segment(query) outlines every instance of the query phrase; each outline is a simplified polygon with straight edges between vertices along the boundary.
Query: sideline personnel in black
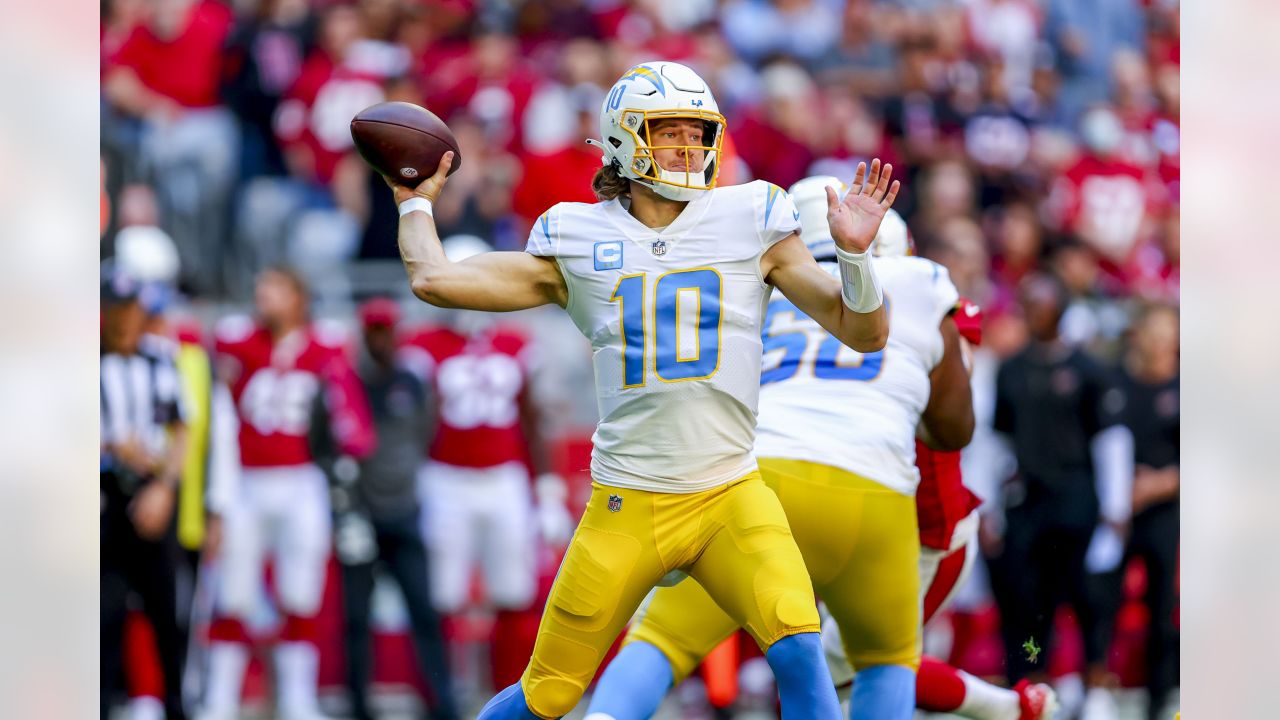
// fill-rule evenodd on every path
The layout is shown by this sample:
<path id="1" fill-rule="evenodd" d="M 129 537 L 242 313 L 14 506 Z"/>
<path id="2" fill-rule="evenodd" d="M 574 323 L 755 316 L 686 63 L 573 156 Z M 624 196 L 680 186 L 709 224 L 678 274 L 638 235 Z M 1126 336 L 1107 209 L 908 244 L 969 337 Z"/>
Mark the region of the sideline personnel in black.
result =
<path id="1" fill-rule="evenodd" d="M 1019 470 L 1005 491 L 1006 516 L 1003 543 L 989 559 L 993 589 L 999 605 L 1009 682 L 1044 673 L 1056 609 L 1065 601 L 1073 606 L 1081 625 L 1088 668 L 1085 684 L 1094 688 L 1104 683 L 1107 619 L 1102 617 L 1086 573 L 1086 556 L 1100 519 L 1121 537 L 1128 518 L 1128 479 L 1132 466 L 1132 438 L 1122 424 L 1125 398 L 1113 381 L 1113 374 L 1077 348 L 1069 347 L 1059 338 L 1058 327 L 1068 299 L 1063 285 L 1051 275 L 1032 275 L 1020 286 L 1021 304 L 1031 338 L 1030 345 L 999 367 L 994 427 L 1011 441 Z M 1038 653 L 1024 645 L 1029 639 L 1042 651 Z M 1116 559 L 1124 546 L 1115 543 Z"/>
<path id="2" fill-rule="evenodd" d="M 418 378 L 395 363 L 395 328 L 399 310 L 392 299 L 369 300 L 360 310 L 366 351 L 358 368 L 374 417 L 378 441 L 376 451 L 356 468 L 351 461 L 334 466 L 340 486 L 334 497 L 336 546 L 341 563 L 345 612 L 348 679 L 354 716 L 359 720 L 372 719 L 368 705 L 368 691 L 371 675 L 369 612 L 377 562 L 381 563 L 397 581 L 409 612 L 415 647 L 422 672 L 431 693 L 429 717 L 433 720 L 453 720 L 458 717 L 439 618 L 431 605 L 427 556 L 421 536 L 416 480 L 431 422 L 426 388 Z"/>
<path id="3" fill-rule="evenodd" d="M 1140 558 L 1147 568 L 1147 588 L 1144 600 L 1152 614 L 1146 649 L 1149 701 L 1148 718 L 1160 718 L 1173 688 L 1179 684 L 1179 632 L 1174 620 L 1179 543 L 1180 433 L 1179 390 L 1179 312 L 1170 306 L 1156 305 L 1145 308 L 1134 322 L 1123 380 L 1128 403 L 1125 422 L 1134 435 L 1136 467 L 1133 488 L 1133 516 L 1128 555 Z"/>
<path id="4" fill-rule="evenodd" d="M 165 715 L 171 720 L 185 718 L 181 700 L 183 639 L 177 622 L 176 579 L 178 548 L 174 531 L 174 506 L 185 455 L 185 432 L 179 379 L 171 357 L 160 349 L 142 344 L 145 313 L 138 299 L 138 283 L 106 267 L 101 287 L 102 323 L 100 342 L 100 400 L 101 422 L 100 471 L 101 514 L 100 629 L 101 717 L 106 718 L 122 684 L 122 634 L 130 591 L 137 593 L 155 633 L 165 681 Z"/>

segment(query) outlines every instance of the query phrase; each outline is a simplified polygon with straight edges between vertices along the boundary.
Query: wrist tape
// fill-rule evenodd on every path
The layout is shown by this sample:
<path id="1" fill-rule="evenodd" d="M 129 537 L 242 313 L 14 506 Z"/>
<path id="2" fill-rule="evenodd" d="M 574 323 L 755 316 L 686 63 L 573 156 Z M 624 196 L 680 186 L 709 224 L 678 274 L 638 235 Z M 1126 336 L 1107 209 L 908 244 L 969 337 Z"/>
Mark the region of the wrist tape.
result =
<path id="1" fill-rule="evenodd" d="M 836 252 L 842 285 L 842 298 L 847 308 L 860 313 L 870 313 L 880 307 L 883 301 L 883 291 L 875 273 L 870 250 L 859 254 L 849 253 L 837 247 Z"/>
<path id="2" fill-rule="evenodd" d="M 410 213 L 417 211 L 425 212 L 428 216 L 433 216 L 432 202 L 426 198 L 420 197 L 414 197 L 401 202 L 398 207 L 400 217 L 402 217 Z"/>

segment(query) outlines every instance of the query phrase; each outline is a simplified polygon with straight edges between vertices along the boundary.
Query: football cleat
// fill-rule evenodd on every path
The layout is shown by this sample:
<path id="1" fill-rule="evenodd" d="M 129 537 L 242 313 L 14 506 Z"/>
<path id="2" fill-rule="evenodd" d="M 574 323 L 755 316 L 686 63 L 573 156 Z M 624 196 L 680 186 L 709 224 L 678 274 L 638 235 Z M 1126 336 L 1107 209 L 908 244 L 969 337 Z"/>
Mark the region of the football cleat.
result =
<path id="1" fill-rule="evenodd" d="M 1024 679 L 1013 688 L 1019 698 L 1020 713 L 1019 720 L 1052 720 L 1056 713 L 1058 708 L 1056 693 L 1049 685 L 1042 683 L 1030 683 Z"/>

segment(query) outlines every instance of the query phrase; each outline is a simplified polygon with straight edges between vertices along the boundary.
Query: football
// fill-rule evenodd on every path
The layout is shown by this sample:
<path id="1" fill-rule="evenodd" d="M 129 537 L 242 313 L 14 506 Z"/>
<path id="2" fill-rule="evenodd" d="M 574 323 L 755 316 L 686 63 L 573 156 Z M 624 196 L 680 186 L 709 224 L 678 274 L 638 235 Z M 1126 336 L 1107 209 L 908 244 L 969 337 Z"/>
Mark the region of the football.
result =
<path id="1" fill-rule="evenodd" d="M 407 102 L 384 102 L 369 107 L 359 113 L 352 119 L 350 127 L 355 146 L 364 160 L 378 172 L 402 185 L 413 187 L 434 174 L 444 153 L 452 150 L 454 154 L 449 174 L 457 171 L 462 163 L 456 138 L 444 122 L 425 108 Z"/>

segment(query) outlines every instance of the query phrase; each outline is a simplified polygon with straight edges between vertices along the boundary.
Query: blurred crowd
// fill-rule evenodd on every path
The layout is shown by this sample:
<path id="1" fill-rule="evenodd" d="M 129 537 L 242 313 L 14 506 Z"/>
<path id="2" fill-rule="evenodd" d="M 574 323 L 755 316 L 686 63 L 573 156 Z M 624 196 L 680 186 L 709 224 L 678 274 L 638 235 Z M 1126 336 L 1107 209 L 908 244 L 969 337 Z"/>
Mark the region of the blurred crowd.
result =
<path id="1" fill-rule="evenodd" d="M 1041 343 L 1062 344 L 1107 371 L 1106 387 L 1136 388 L 1173 431 L 1174 456 L 1150 460 L 1136 430 L 1133 496 L 1113 520 L 1124 552 L 1092 567 L 1117 576 L 1118 598 L 1101 621 L 1087 617 L 1099 601 L 1076 604 L 1088 647 L 1052 670 L 1062 675 L 1097 661 L 1112 635 L 1163 633 L 1164 650 L 1131 650 L 1128 666 L 1110 655 L 1110 669 L 1131 686 L 1159 682 L 1158 694 L 1177 684 L 1167 673 L 1169 597 L 1150 597 L 1152 584 L 1175 579 L 1128 572 L 1131 556 L 1177 558 L 1177 315 L 1179 284 L 1179 5 L 1172 0 L 103 0 L 101 32 L 102 258 L 114 258 L 129 246 L 173 245 L 164 298 L 142 297 L 194 321 L 184 338 L 209 333 L 215 316 L 247 308 L 265 269 L 287 266 L 319 317 L 362 328 L 355 309 L 371 295 L 390 295 L 414 313 L 399 263 L 392 196 L 354 151 L 348 123 L 363 108 L 386 99 L 420 103 L 445 120 L 457 137 L 463 164 L 434 208 L 441 237 L 480 239 L 499 250 L 521 249 L 534 218 L 557 201 L 594 201 L 589 185 L 601 157 L 583 141 L 596 135 L 604 92 L 630 65 L 657 58 L 687 63 L 709 81 L 730 127 L 721 184 L 763 179 L 785 187 L 813 173 L 850 178 L 857 163 L 875 156 L 893 163 L 905 186 L 897 202 L 920 253 L 945 265 L 961 294 L 983 307 L 985 342 L 975 361 L 975 400 L 982 429 L 965 459 L 967 479 L 986 500 L 983 547 L 992 560 L 992 580 L 979 575 L 955 623 L 953 660 L 988 675 L 1005 673 L 1008 648 L 984 655 L 981 639 L 993 582 L 999 596 L 1006 510 L 1020 506 L 1005 479 L 1034 473 L 1024 448 L 1008 449 L 992 438 L 1019 433 L 1012 409 L 999 410 L 1002 368 Z M 588 353 L 571 327 L 532 312 L 514 320 L 555 362 L 544 416 L 566 459 L 586 439 L 595 410 L 589 393 L 568 391 L 590 374 Z M 1159 531 L 1136 534 L 1133 514 L 1163 506 Z M 1091 688 L 1110 682 L 1096 673 L 1084 683 Z"/>
<path id="2" fill-rule="evenodd" d="M 848 177 L 857 161 L 877 155 L 907 171 L 900 205 L 921 247 L 966 246 L 984 287 L 963 288 L 992 311 L 1007 304 L 1008 289 L 1034 266 L 1055 266 L 1078 296 L 1176 298 L 1178 272 L 1179 72 L 1178 6 L 1170 0 L 728 0 L 578 0 L 486 2 L 479 0 L 238 0 L 106 0 L 102 22 L 104 255 L 121 228 L 157 224 L 175 239 L 183 258 L 183 288 L 194 297 L 245 299 L 254 270 L 286 261 L 338 292 L 353 260 L 397 257 L 389 195 L 353 151 L 348 120 L 362 108 L 387 99 L 421 103 L 451 124 L 464 159 L 436 213 L 442 233 L 485 237 L 498 249 L 520 248 L 533 219 L 556 200 L 592 200 L 588 181 L 600 160 L 582 141 L 597 134 L 597 113 L 605 90 L 629 65 L 655 57 L 685 62 L 709 79 L 727 119 L 737 160 L 725 175 L 728 183 L 761 177 L 784 187 L 817 171 Z"/>

